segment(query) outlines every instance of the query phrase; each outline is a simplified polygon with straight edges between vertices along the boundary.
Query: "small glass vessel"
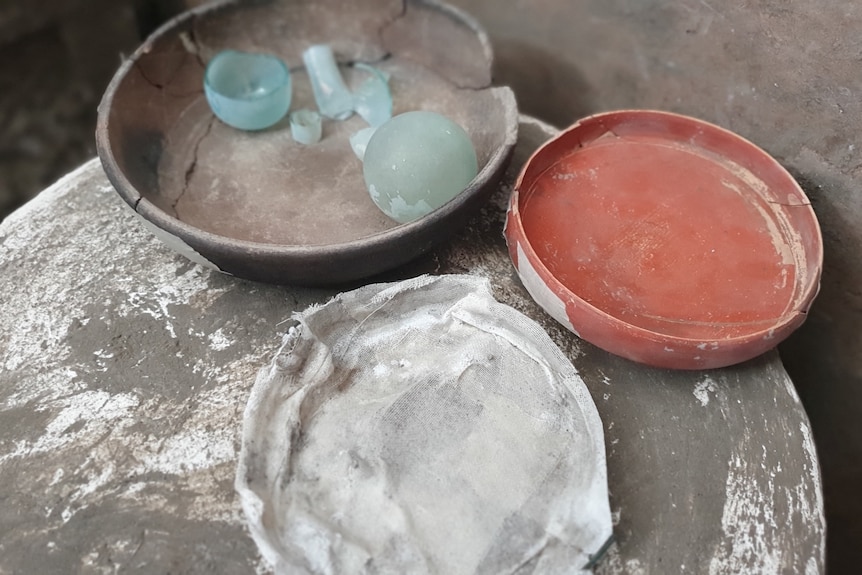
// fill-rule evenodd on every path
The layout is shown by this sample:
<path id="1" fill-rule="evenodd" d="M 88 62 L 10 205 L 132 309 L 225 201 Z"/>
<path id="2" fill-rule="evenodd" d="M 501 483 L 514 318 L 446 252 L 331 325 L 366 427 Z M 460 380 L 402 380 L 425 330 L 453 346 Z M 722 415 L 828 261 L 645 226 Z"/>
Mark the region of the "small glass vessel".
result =
<path id="1" fill-rule="evenodd" d="M 321 139 L 322 131 L 322 119 L 319 113 L 315 111 L 307 109 L 301 109 L 290 113 L 290 127 L 292 136 L 295 141 L 304 145 L 310 145 L 316 143 Z"/>
<path id="2" fill-rule="evenodd" d="M 291 79 L 289 70 L 279 58 L 269 55 L 227 50 L 217 54 L 207 65 L 204 80 L 205 95 L 212 110 L 219 119 L 230 126 L 244 130 L 262 130 L 275 124 L 283 118 L 289 109 L 291 100 Z"/>

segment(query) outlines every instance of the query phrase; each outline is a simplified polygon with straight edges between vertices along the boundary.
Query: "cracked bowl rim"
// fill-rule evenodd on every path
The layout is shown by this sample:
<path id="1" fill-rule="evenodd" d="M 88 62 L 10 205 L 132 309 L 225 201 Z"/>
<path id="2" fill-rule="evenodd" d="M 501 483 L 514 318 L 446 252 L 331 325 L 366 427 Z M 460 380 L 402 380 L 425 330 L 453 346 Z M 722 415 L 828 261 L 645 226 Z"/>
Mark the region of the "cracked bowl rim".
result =
<path id="1" fill-rule="evenodd" d="M 108 85 L 99 104 L 96 132 L 97 153 L 108 178 L 115 190 L 138 215 L 183 242 L 210 247 L 220 253 L 255 255 L 269 262 L 291 260 L 300 265 L 332 258 L 341 259 L 379 255 L 388 245 L 404 241 L 406 237 L 417 237 L 423 248 L 391 265 L 378 265 L 366 273 L 316 279 L 307 277 L 271 279 L 243 272 L 236 273 L 210 261 L 212 267 L 227 274 L 270 283 L 295 283 L 299 285 L 326 285 L 352 281 L 375 275 L 403 264 L 427 251 L 442 239 L 431 239 L 446 227 L 459 228 L 491 194 L 502 177 L 512 156 L 517 139 L 519 116 L 513 92 L 509 87 L 490 84 L 483 88 L 501 101 L 501 119 L 505 124 L 502 143 L 491 152 L 487 161 L 465 190 L 448 203 L 422 218 L 345 242 L 318 245 L 278 244 L 232 238 L 199 228 L 169 214 L 154 204 L 132 184 L 116 159 L 109 134 L 110 113 L 116 93 L 137 61 L 148 54 L 156 42 L 175 33 L 194 19 L 238 6 L 240 0 L 220 0 L 190 9 L 169 20 L 156 30 L 128 57 L 124 59 Z M 435 9 L 470 29 L 476 36 L 490 72 L 493 65 L 493 50 L 488 34 L 475 18 L 458 8 L 438 0 L 403 0 Z M 460 217 L 458 226 L 449 226 Z M 208 261 L 207 254 L 198 253 Z"/>

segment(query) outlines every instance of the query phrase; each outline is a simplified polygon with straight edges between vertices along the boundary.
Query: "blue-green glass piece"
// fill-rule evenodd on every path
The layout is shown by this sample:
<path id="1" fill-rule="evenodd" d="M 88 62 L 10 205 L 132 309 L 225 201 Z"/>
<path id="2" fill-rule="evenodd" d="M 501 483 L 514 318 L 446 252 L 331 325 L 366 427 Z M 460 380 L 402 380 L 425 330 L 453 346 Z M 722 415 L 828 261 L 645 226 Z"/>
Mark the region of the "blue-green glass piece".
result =
<path id="1" fill-rule="evenodd" d="M 272 126 L 284 117 L 290 105 L 291 97 L 291 78 L 288 69 L 279 58 L 264 54 L 255 54 L 229 50 L 218 53 L 205 68 L 204 89 L 207 100 L 215 115 L 223 122 L 238 129 L 249 130 L 259 130 Z"/>
<path id="2" fill-rule="evenodd" d="M 329 118 L 342 120 L 351 116 L 353 112 L 353 97 L 345 84 L 330 46 L 325 44 L 311 46 L 303 52 L 303 60 L 309 76 L 315 100 L 319 110 L 322 115 Z"/>
<path id="3" fill-rule="evenodd" d="M 290 113 L 290 124 L 291 134 L 294 140 L 301 144 L 308 145 L 318 142 L 321 138 L 322 132 L 322 120 L 320 114 L 315 111 L 306 109 L 301 109 Z"/>
<path id="4" fill-rule="evenodd" d="M 389 88 L 387 75 L 374 67 L 361 63 L 357 63 L 353 66 L 368 73 L 369 77 L 363 81 L 353 94 L 353 107 L 356 113 L 362 117 L 370 126 L 375 127 L 380 126 L 391 118 L 393 106 L 392 96 Z"/>
<path id="5" fill-rule="evenodd" d="M 363 161 L 367 145 L 377 128 L 369 126 L 353 133 L 349 139 L 351 147 L 354 153 L 360 161 Z"/>
<path id="6" fill-rule="evenodd" d="M 477 157 L 470 137 L 459 125 L 442 115 L 426 111 L 414 111 L 395 116 L 376 130 L 367 145 L 363 163 L 363 175 L 371 198 L 380 209 L 394 220 L 404 223 L 417 219 L 444 205 L 465 189 L 478 173 Z"/>

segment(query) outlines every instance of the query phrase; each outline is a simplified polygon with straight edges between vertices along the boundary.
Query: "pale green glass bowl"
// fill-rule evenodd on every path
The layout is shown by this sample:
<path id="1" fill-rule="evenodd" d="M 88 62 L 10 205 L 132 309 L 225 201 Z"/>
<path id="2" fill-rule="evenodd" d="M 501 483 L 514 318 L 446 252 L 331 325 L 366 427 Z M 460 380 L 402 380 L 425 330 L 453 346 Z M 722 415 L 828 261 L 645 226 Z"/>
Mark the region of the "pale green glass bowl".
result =
<path id="1" fill-rule="evenodd" d="M 291 79 L 289 70 L 279 58 L 270 55 L 249 53 L 231 50 L 219 52 L 207 65 L 204 80 L 205 95 L 212 110 L 219 119 L 230 126 L 243 130 L 262 130 L 279 122 L 286 114 L 290 106 L 291 98 Z"/>

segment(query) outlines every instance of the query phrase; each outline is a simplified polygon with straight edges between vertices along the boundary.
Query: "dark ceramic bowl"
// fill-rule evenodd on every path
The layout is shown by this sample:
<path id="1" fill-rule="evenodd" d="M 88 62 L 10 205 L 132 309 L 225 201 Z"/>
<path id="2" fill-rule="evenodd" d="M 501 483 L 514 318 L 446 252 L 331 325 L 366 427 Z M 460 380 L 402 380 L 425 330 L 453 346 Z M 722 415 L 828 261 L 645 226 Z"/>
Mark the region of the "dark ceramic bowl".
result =
<path id="1" fill-rule="evenodd" d="M 802 189 L 779 163 L 753 144 L 724 129 L 696 119 L 663 112 L 634 110 L 600 114 L 581 120 L 541 147 L 525 165 L 511 197 L 506 232 L 510 255 L 525 286 L 538 303 L 567 328 L 601 348 L 636 361 L 660 367 L 699 369 L 725 366 L 747 360 L 771 349 L 802 324 L 818 290 L 823 258 L 821 234 L 815 215 Z"/>
<path id="2" fill-rule="evenodd" d="M 473 19 L 446 5 L 431 0 L 346 2 L 325 0 L 241 2 L 234 0 L 198 8 L 179 16 L 154 33 L 120 68 L 100 103 L 97 136 L 98 151 L 108 177 L 121 196 L 165 243 L 192 259 L 240 277 L 273 283 L 326 284 L 356 280 L 397 266 L 423 253 L 463 224 L 487 198 L 502 175 L 516 142 L 518 116 L 513 94 L 507 87 L 490 87 L 492 55 L 488 37 Z M 293 78 L 292 110 L 315 106 L 302 62 L 301 51 L 318 42 L 332 45 L 349 85 L 364 78 L 349 67 L 352 62 L 368 62 L 391 74 L 394 114 L 421 109 L 439 112 L 459 123 L 473 139 L 481 170 L 465 191 L 443 207 L 420 219 L 401 226 L 378 211 L 365 190 L 361 167 L 348 142 L 350 134 L 365 125 L 360 118 L 324 122 L 322 142 L 305 148 L 292 140 L 287 119 L 261 132 L 242 132 L 215 120 L 203 94 L 203 75 L 208 60 L 224 49 L 275 54 L 290 66 Z"/>

